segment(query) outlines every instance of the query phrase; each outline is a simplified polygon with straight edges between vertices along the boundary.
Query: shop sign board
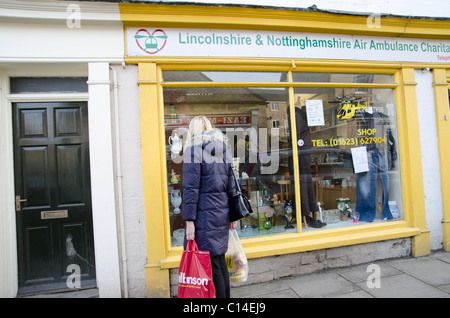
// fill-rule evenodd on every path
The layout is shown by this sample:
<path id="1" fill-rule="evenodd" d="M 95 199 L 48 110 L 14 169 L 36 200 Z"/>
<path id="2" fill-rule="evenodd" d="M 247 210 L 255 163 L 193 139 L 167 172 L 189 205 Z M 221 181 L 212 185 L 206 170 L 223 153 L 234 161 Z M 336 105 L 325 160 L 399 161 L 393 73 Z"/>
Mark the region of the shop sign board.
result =
<path id="1" fill-rule="evenodd" d="M 392 61 L 446 63 L 450 62 L 450 40 L 440 40 L 388 37 L 378 37 L 353 35 L 280 32 L 241 30 L 185 29 L 165 28 L 144 28 L 128 27 L 127 32 L 127 56 L 132 57 L 251 57 L 274 58 L 296 58 L 338 59 L 357 60 Z"/>
<path id="2" fill-rule="evenodd" d="M 221 116 L 206 116 L 211 122 L 213 126 L 219 127 L 220 126 L 249 126 L 251 123 L 251 115 L 223 115 Z M 166 127 L 171 127 L 188 126 L 191 120 L 194 116 L 182 116 L 184 115 L 172 118 L 169 116 L 164 118 Z"/>

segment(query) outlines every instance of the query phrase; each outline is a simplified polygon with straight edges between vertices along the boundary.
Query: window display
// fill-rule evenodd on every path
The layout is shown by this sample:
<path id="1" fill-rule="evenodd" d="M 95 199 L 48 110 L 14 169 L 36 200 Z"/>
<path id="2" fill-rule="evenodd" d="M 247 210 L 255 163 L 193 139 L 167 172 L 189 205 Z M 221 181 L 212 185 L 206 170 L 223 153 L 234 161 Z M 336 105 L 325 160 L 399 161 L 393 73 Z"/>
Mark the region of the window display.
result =
<path id="1" fill-rule="evenodd" d="M 254 211 L 250 216 L 239 221 L 238 232 L 241 238 L 285 233 L 327 229 L 393 220 L 402 218 L 401 180 L 398 153 L 397 123 L 393 89 L 381 85 L 394 83 L 391 74 L 375 74 L 256 72 L 163 71 L 164 115 L 170 232 L 173 246 L 182 245 L 184 236 L 184 224 L 182 220 L 183 180 L 183 150 L 188 126 L 191 119 L 200 114 L 205 115 L 216 129 L 220 129 L 226 138 L 226 144 L 233 156 L 233 167 L 243 193 L 250 199 Z M 296 202 L 295 179 L 299 182 L 300 202 Z M 294 158 L 293 145 L 297 150 Z M 298 163 L 298 172 L 294 167 Z M 296 134 L 292 134 L 293 126 Z"/>
<path id="2" fill-rule="evenodd" d="M 315 88 L 294 88 L 297 107 L 308 109 L 309 100 L 320 100 L 323 105 L 323 115 L 324 125 L 313 127 L 308 119 L 306 125 L 311 135 L 310 161 L 316 186 L 316 201 L 320 203 L 322 218 L 315 216 L 327 224 L 326 228 L 349 225 L 349 223 L 357 223 L 390 220 L 400 218 L 401 204 L 401 191 L 400 170 L 398 164 L 398 150 L 394 93 L 392 89 L 374 89 L 358 90 L 354 88 Z M 300 167 L 306 164 L 306 159 L 299 157 Z M 302 182 L 300 191 L 303 197 L 308 190 L 302 190 Z M 310 210 L 317 212 L 318 210 L 310 205 Z"/>

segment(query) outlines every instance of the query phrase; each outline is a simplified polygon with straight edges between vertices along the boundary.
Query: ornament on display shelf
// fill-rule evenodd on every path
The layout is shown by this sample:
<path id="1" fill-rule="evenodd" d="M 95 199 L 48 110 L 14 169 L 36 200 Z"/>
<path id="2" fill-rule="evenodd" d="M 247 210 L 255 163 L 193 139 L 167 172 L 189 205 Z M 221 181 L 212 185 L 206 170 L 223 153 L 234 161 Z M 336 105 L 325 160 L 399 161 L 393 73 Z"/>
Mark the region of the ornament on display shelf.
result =
<path id="1" fill-rule="evenodd" d="M 341 221 L 345 221 L 349 218 L 347 217 L 352 214 L 352 210 L 350 207 L 350 199 L 348 198 L 338 198 L 336 199 L 337 203 L 337 207 L 340 213 L 340 214 Z"/>
<path id="2" fill-rule="evenodd" d="M 174 136 L 170 136 L 168 140 L 169 146 L 170 144 L 171 156 L 172 160 L 175 160 L 176 156 L 179 155 L 182 149 L 182 139 L 176 134 L 178 133 L 174 133 Z"/>
<path id="3" fill-rule="evenodd" d="M 321 207 L 321 203 L 319 202 L 317 202 L 318 210 L 316 213 L 318 213 L 318 217 L 315 218 L 319 220 L 322 222 L 324 222 L 323 219 L 323 211 Z"/>
<path id="4" fill-rule="evenodd" d="M 179 208 L 182 202 L 182 199 L 180 190 L 172 190 L 171 195 L 171 202 L 175 209 L 173 211 L 174 214 L 180 214 L 181 212 L 181 210 Z"/>
<path id="5" fill-rule="evenodd" d="M 181 180 L 180 175 L 177 175 L 174 170 L 173 168 L 171 171 L 171 177 L 170 182 L 173 184 L 178 184 Z"/>
<path id="6" fill-rule="evenodd" d="M 264 229 L 268 230 L 272 228 L 272 225 L 270 220 L 266 220 L 263 225 Z"/>
<path id="7" fill-rule="evenodd" d="M 264 187 L 262 191 L 262 203 L 265 204 L 270 204 L 270 196 L 268 192 L 265 187 Z"/>
<path id="8" fill-rule="evenodd" d="M 291 224 L 294 222 L 295 218 L 293 211 L 292 203 L 288 200 L 286 199 L 284 203 L 284 217 L 287 223 L 285 227 L 286 229 L 293 228 L 295 227 Z"/>
<path id="9" fill-rule="evenodd" d="M 171 123 L 177 123 L 177 119 L 176 121 L 177 116 L 176 109 L 176 105 L 174 104 L 170 104 L 169 107 L 169 112 L 168 116 Z"/>
<path id="10" fill-rule="evenodd" d="M 274 205 L 275 204 L 280 204 L 281 201 L 279 199 L 277 194 L 274 194 L 272 200 Z"/>

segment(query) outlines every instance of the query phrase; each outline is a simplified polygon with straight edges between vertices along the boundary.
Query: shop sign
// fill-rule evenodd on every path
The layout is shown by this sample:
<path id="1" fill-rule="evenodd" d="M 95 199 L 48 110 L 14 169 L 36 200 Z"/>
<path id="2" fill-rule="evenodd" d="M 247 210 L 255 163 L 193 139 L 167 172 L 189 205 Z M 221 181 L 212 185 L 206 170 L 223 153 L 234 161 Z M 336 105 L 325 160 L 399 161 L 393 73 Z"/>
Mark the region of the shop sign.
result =
<path id="1" fill-rule="evenodd" d="M 450 40 L 434 40 L 391 37 L 378 37 L 351 35 L 303 33 L 239 30 L 178 29 L 170 28 L 140 28 L 128 27 L 127 32 L 127 53 L 129 57 L 243 57 L 286 58 L 312 58 L 386 61 L 431 62 L 450 62 Z"/>
<path id="2" fill-rule="evenodd" d="M 211 122 L 213 126 L 246 126 L 251 124 L 251 115 L 224 115 L 222 116 L 206 116 Z M 191 119 L 196 116 L 180 116 L 173 118 L 169 117 L 165 117 L 165 127 L 177 126 L 175 127 L 184 126 L 188 126 Z"/>

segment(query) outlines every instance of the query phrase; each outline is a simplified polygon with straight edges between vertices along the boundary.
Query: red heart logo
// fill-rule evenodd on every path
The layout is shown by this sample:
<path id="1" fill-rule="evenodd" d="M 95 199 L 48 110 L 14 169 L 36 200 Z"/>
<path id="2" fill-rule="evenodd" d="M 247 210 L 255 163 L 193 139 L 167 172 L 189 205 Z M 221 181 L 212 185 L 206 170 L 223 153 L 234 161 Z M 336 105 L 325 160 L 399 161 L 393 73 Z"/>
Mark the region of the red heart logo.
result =
<path id="1" fill-rule="evenodd" d="M 136 33 L 134 37 L 139 48 L 143 51 L 148 54 L 155 54 L 161 51 L 166 45 L 168 36 L 163 30 L 159 29 L 154 30 L 151 34 L 147 29 L 139 29 Z"/>

